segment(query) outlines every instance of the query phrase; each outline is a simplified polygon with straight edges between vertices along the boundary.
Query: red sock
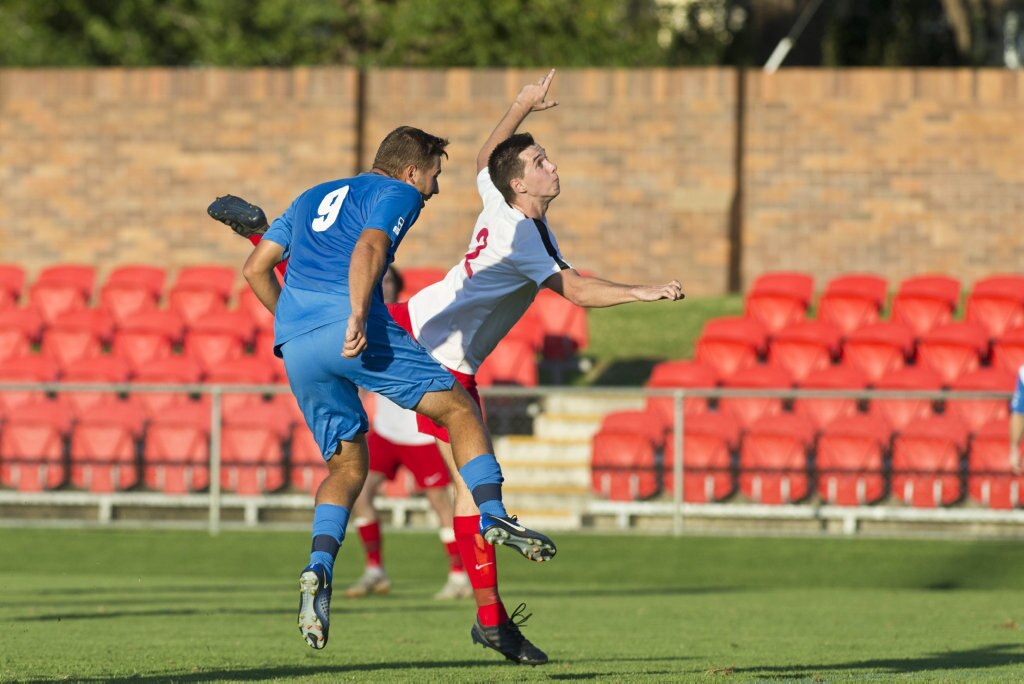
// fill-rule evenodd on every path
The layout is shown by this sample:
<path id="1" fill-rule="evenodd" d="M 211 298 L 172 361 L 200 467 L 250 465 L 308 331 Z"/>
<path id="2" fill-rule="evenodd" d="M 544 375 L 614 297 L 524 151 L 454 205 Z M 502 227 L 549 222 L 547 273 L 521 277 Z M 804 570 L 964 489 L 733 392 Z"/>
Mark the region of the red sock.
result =
<path id="1" fill-rule="evenodd" d="M 473 516 L 455 516 L 454 521 L 454 532 L 463 563 L 470 580 L 478 607 L 478 616 L 482 626 L 489 627 L 503 623 L 509 618 L 498 592 L 498 585 L 496 560 L 493 546 L 485 541 L 479 532 L 479 515 Z"/>
<path id="2" fill-rule="evenodd" d="M 460 553 L 453 528 L 442 528 L 439 532 L 440 538 L 444 546 L 449 559 L 449 572 L 464 572 L 464 565 L 461 558 Z"/>
<path id="3" fill-rule="evenodd" d="M 363 543 L 366 555 L 366 563 L 368 567 L 380 567 L 382 563 L 381 560 L 381 549 L 382 543 L 379 523 L 376 521 L 357 526 L 360 537 Z"/>

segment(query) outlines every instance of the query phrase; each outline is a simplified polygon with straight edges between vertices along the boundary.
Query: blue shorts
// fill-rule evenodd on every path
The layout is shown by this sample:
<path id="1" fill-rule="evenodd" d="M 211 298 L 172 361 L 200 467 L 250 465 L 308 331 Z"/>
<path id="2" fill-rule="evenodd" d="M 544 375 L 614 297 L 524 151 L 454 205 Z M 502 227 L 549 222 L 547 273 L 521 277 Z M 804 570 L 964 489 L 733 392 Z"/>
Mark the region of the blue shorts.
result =
<path id="1" fill-rule="evenodd" d="M 281 347 L 290 387 L 325 460 L 329 460 L 337 450 L 339 441 L 352 441 L 356 435 L 368 431 L 368 420 L 358 395 L 358 387 L 383 395 L 403 408 L 413 409 L 426 392 L 449 390 L 455 382 L 454 377 L 388 316 L 372 315 L 367 320 L 367 347 L 357 358 L 342 357 L 347 320 L 325 325 L 286 341 Z"/>

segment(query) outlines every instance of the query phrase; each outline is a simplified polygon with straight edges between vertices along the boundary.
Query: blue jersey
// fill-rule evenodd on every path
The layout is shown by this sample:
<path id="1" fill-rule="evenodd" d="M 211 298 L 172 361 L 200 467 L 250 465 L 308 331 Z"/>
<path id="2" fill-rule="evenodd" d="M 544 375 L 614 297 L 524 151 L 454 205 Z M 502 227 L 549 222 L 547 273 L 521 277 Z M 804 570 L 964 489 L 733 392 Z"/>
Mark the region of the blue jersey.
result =
<path id="1" fill-rule="evenodd" d="M 1010 407 L 1011 412 L 1017 414 L 1024 414 L 1024 365 L 1018 371 L 1017 383 L 1011 400 Z"/>
<path id="2" fill-rule="evenodd" d="M 388 265 L 393 261 L 395 251 L 423 207 L 422 196 L 413 186 L 389 177 L 373 173 L 365 173 L 352 178 L 331 181 L 311 188 L 295 199 L 287 210 L 271 224 L 264 238 L 285 247 L 289 260 L 283 288 L 275 313 L 275 348 L 296 336 L 328 324 L 348 319 L 351 312 L 348 282 L 348 271 L 353 248 L 365 229 L 384 230 L 391 242 L 387 257 Z M 387 315 L 379 282 L 372 296 L 370 315 Z"/>

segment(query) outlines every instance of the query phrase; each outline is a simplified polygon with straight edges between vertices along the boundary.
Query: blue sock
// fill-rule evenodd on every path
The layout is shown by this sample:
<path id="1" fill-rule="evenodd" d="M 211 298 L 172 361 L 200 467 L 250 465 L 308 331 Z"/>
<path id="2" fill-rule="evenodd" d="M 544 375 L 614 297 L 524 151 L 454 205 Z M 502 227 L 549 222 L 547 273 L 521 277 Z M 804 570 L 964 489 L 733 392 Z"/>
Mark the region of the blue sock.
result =
<path id="1" fill-rule="evenodd" d="M 500 467 L 495 457 L 490 454 L 484 454 L 474 458 L 460 468 L 460 474 L 472 494 L 476 504 L 482 514 L 494 517 L 507 517 L 507 513 L 503 504 L 501 486 L 503 479 Z"/>
<path id="2" fill-rule="evenodd" d="M 312 534 L 313 539 L 309 564 L 318 563 L 325 567 L 329 582 L 332 578 L 334 562 L 344 538 L 349 516 L 349 511 L 346 507 L 330 504 L 319 504 L 315 506 Z"/>

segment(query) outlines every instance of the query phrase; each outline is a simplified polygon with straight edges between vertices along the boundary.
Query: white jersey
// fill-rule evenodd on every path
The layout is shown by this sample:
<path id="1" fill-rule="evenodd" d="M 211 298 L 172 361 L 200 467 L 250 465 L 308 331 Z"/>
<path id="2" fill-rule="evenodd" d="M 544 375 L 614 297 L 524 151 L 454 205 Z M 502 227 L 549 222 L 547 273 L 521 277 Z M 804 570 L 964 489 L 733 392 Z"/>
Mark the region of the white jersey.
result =
<path id="1" fill-rule="evenodd" d="M 432 444 L 436 441 L 433 436 L 420 433 L 417 425 L 416 412 L 402 408 L 382 395 L 375 395 L 375 407 L 372 425 L 374 431 L 382 437 L 395 444 L 407 446 L 415 446 Z"/>
<path id="2" fill-rule="evenodd" d="M 483 204 L 465 258 L 450 270 L 442 280 L 421 290 L 410 299 L 408 305 L 414 336 L 435 359 L 450 369 L 474 375 L 481 364 L 530 306 L 543 282 L 552 275 L 572 267 L 561 258 L 557 244 L 545 221 L 527 218 L 521 211 L 508 205 L 494 184 L 486 168 L 477 176 L 477 185 Z"/>

